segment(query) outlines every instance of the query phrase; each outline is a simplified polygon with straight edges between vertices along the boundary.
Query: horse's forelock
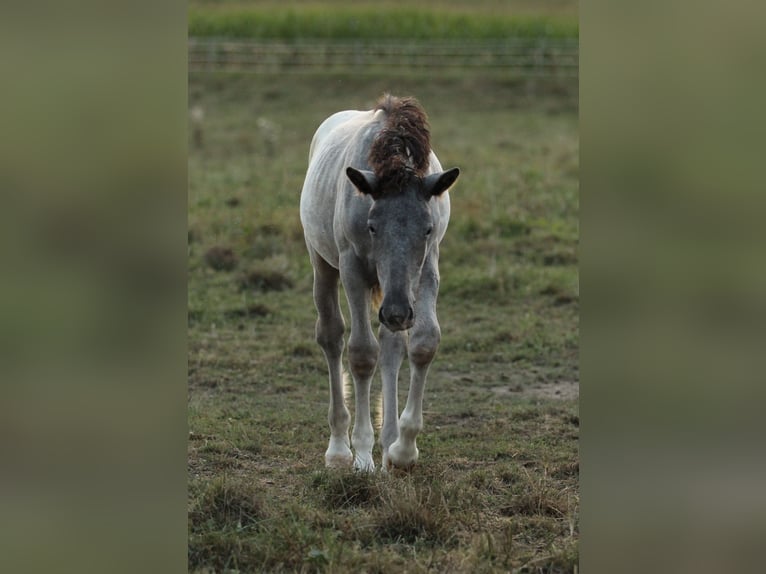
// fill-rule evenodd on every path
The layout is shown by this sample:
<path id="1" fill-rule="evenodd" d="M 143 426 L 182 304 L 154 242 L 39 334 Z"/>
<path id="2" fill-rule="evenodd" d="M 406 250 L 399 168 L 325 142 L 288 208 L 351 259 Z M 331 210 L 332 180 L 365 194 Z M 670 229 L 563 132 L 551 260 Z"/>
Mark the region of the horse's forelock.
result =
<path id="1" fill-rule="evenodd" d="M 411 97 L 400 98 L 389 94 L 384 94 L 377 103 L 375 110 L 381 110 L 386 114 L 385 123 L 372 144 L 368 159 L 372 168 L 383 187 L 400 187 L 414 176 L 422 177 L 428 168 L 430 151 L 430 134 L 426 112 L 415 98 Z"/>

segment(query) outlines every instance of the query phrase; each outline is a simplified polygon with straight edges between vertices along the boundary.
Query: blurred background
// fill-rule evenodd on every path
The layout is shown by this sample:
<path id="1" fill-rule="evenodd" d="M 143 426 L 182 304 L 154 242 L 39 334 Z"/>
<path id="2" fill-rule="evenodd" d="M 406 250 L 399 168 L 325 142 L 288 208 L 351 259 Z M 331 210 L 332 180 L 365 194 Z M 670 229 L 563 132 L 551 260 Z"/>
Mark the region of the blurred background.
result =
<path id="1" fill-rule="evenodd" d="M 279 234 L 259 233 L 253 253 L 235 235 L 227 200 L 257 214 L 258 208 L 244 203 L 247 178 L 263 172 L 274 189 L 299 191 L 308 135 L 318 122 L 336 109 L 367 106 L 384 89 L 418 95 L 430 114 L 437 153 L 466 170 L 454 192 L 453 260 L 443 298 L 497 301 L 497 293 L 549 292 L 564 313 L 579 292 L 566 265 L 556 279 L 530 270 L 516 286 L 498 256 L 530 233 L 529 266 L 578 258 L 586 293 L 582 308 L 582 536 L 580 563 L 590 571 L 757 571 L 764 525 L 762 432 L 764 320 L 762 193 L 763 9 L 760 2 L 590 2 L 578 9 L 569 2 L 500 2 L 378 3 L 381 12 L 408 11 L 407 24 L 381 15 L 371 27 L 386 32 L 368 47 L 356 17 L 332 25 L 332 3 L 73 2 L 10 3 L 0 21 L 0 73 L 4 79 L 0 139 L 2 298 L 0 530 L 2 571 L 52 571 L 72 563 L 79 572 L 185 570 L 187 554 L 187 329 L 192 350 L 196 326 L 220 325 L 224 312 L 242 309 L 256 317 L 267 310 L 231 295 L 231 283 L 263 253 L 273 275 L 254 276 L 256 286 L 305 281 L 306 264 L 292 216 L 293 197 L 264 205 Z M 540 249 L 540 214 L 555 204 L 544 163 L 559 156 L 565 188 L 581 181 L 582 213 L 565 202 L 556 236 L 567 240 Z M 410 46 L 424 41 L 408 24 L 430 19 L 434 45 L 473 73 L 447 65 L 407 72 L 401 60 L 419 61 Z M 574 369 L 564 354 L 573 337 L 557 328 L 518 353 L 524 361 L 550 347 L 565 371 Z M 487 190 L 508 190 L 525 212 L 507 211 L 512 203 L 497 191 L 487 228 L 470 222 L 469 213 L 486 213 Z M 529 36 L 549 35 L 557 71 L 551 82 L 539 77 L 540 64 L 552 60 Z M 248 31 L 261 21 L 293 33 L 222 32 L 245 12 Z M 575 83 L 559 40 L 581 36 Z M 227 278 L 204 263 L 209 248 L 224 245 L 220 266 L 239 259 Z M 298 67 L 345 68 L 327 81 L 320 73 L 286 71 Z M 304 36 L 302 8 L 325 28 Z M 226 71 L 235 55 L 260 73 Z M 363 74 L 383 60 L 396 74 Z M 273 157 L 294 148 L 291 164 L 281 168 Z M 373 11 L 373 5 L 354 3 L 337 11 Z M 400 47 L 390 45 L 397 28 L 408 31 Z M 483 349 L 462 349 L 464 367 Z M 463 266 L 474 244 L 477 266 Z M 212 194 L 204 165 L 222 194 Z M 361 45 L 358 68 L 347 61 Z M 210 216 L 199 209 L 208 193 Z M 230 175 L 220 173 L 223 162 L 235 167 Z M 520 56 L 508 38 L 527 47 Z"/>

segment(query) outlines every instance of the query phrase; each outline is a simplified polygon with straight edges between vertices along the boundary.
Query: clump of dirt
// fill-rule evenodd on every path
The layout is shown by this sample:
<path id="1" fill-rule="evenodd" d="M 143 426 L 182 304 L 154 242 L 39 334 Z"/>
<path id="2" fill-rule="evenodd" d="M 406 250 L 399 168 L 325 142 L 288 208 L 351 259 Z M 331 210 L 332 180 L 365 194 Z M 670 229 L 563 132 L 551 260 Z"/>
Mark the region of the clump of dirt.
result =
<path id="1" fill-rule="evenodd" d="M 299 344 L 294 346 L 291 352 L 292 355 L 296 357 L 311 357 L 314 353 L 313 347 L 303 344 Z"/>
<path id="2" fill-rule="evenodd" d="M 293 287 L 293 280 L 283 272 L 277 270 L 261 269 L 254 269 L 239 278 L 239 286 L 240 290 L 247 290 L 252 289 L 262 291 L 280 291 Z"/>
<path id="3" fill-rule="evenodd" d="M 232 271 L 238 264 L 238 258 L 231 248 L 220 246 L 213 246 L 204 254 L 204 260 L 208 266 L 217 271 Z"/>
<path id="4" fill-rule="evenodd" d="M 579 295 L 571 293 L 559 286 L 554 285 L 550 285 L 539 291 L 539 295 L 553 296 L 552 304 L 555 306 L 559 306 L 576 303 L 579 303 Z"/>
<path id="5" fill-rule="evenodd" d="M 565 305 L 579 302 L 579 298 L 576 296 L 566 294 L 558 296 L 554 299 L 554 305 L 557 306 Z"/>
<path id="6" fill-rule="evenodd" d="M 554 266 L 575 265 L 579 262 L 576 254 L 565 251 L 564 250 L 546 254 L 542 256 L 542 264 L 545 266 Z"/>
<path id="7" fill-rule="evenodd" d="M 258 303 L 253 303 L 244 308 L 233 309 L 224 312 L 224 316 L 229 319 L 239 319 L 246 318 L 263 317 L 271 314 L 271 309 L 265 305 Z"/>

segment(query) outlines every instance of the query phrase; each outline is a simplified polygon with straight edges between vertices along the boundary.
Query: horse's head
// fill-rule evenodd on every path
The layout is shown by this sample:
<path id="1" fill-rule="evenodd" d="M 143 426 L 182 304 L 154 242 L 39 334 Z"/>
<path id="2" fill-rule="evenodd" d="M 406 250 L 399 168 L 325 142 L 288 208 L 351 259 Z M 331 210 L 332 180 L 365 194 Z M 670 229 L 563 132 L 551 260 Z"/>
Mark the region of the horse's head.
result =
<path id="1" fill-rule="evenodd" d="M 459 169 L 455 168 L 423 177 L 412 177 L 403 184 L 392 188 L 390 183 L 381 184 L 373 172 L 347 167 L 346 174 L 357 189 L 374 200 L 369 211 L 367 224 L 371 242 L 372 256 L 376 264 L 377 274 L 384 297 L 379 312 L 380 322 L 393 332 L 409 329 L 415 322 L 414 306 L 422 269 L 428 251 L 437 241 L 432 213 L 432 198 L 439 196 L 453 184 L 459 175 Z"/>

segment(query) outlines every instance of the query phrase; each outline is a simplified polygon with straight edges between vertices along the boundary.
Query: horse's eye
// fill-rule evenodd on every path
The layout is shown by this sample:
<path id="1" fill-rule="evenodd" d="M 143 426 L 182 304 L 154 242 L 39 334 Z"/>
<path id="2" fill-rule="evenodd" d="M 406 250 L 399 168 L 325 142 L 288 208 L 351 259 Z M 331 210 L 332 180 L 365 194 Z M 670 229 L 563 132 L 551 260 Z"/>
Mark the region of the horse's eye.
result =
<path id="1" fill-rule="evenodd" d="M 426 231 L 425 236 L 428 237 L 432 232 L 433 227 L 429 227 Z"/>
<path id="2" fill-rule="evenodd" d="M 368 224 L 368 229 L 371 235 L 375 235 L 376 231 L 375 227 L 374 226 L 370 224 L 369 226 Z"/>

